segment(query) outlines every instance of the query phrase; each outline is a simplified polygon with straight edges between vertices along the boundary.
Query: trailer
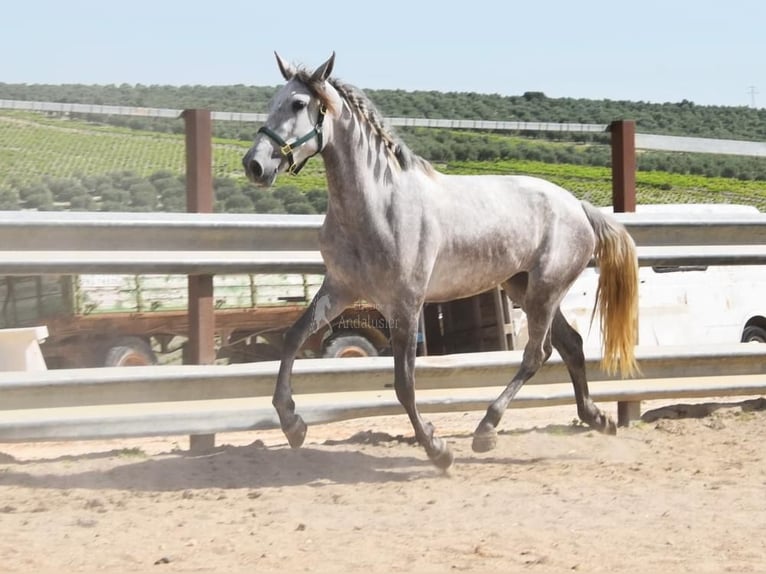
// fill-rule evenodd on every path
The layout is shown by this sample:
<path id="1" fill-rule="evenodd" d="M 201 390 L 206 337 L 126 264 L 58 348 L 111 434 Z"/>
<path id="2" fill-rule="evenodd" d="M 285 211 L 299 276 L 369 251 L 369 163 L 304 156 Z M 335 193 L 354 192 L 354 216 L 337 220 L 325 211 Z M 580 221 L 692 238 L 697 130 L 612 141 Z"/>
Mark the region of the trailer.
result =
<path id="1" fill-rule="evenodd" d="M 149 365 L 182 361 L 189 330 L 187 277 L 182 275 L 63 275 L 59 276 L 7 276 L 0 278 L 0 329 L 46 325 L 50 334 L 41 347 L 48 368 L 64 368 Z M 291 274 L 239 274 L 215 276 L 214 280 L 215 326 L 217 360 L 223 362 L 246 362 L 277 359 L 280 355 L 283 333 L 303 312 L 324 280 L 321 275 Z M 374 307 L 360 303 L 350 308 L 308 340 L 301 351 L 301 357 L 332 357 L 371 356 L 386 353 L 389 347 L 389 335 L 386 322 Z"/>

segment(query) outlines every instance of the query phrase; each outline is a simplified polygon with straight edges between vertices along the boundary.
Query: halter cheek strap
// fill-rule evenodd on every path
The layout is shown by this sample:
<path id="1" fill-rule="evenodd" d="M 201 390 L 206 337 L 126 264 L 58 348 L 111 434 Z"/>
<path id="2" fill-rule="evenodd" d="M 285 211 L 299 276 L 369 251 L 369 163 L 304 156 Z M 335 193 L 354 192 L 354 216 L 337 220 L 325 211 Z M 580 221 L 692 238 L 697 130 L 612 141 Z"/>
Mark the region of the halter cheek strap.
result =
<path id="1" fill-rule="evenodd" d="M 309 159 L 321 151 L 323 147 L 323 123 L 326 113 L 326 107 L 320 106 L 318 113 L 317 121 L 313 129 L 303 136 L 290 143 L 286 142 L 281 136 L 266 126 L 262 126 L 257 133 L 262 133 L 272 139 L 276 144 L 280 146 L 280 152 L 287 160 L 289 164 L 287 172 L 293 175 L 297 175 Z M 318 145 L 315 153 L 308 157 L 299 164 L 294 161 L 293 151 L 302 145 L 314 138 L 316 136 Z"/>

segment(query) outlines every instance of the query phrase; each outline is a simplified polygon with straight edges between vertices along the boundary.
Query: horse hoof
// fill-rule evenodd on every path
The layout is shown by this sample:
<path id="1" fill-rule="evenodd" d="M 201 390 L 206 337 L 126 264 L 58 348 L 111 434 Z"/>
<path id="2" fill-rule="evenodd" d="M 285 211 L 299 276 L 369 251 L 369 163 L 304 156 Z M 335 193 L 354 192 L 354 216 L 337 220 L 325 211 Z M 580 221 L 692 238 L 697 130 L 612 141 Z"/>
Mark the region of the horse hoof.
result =
<path id="1" fill-rule="evenodd" d="M 448 469 L 454 463 L 454 456 L 448 444 L 444 441 L 440 441 L 440 444 L 437 450 L 429 455 L 431 462 L 438 468 L 442 470 Z"/>
<path id="2" fill-rule="evenodd" d="M 299 415 L 296 415 L 292 424 L 289 427 L 282 429 L 289 443 L 292 448 L 297 448 L 301 447 L 305 439 L 307 429 L 307 425 Z"/>
<path id="3" fill-rule="evenodd" d="M 472 444 L 473 451 L 479 453 L 487 452 L 495 448 L 497 443 L 497 432 L 493 429 L 490 431 L 483 431 L 474 433 Z"/>

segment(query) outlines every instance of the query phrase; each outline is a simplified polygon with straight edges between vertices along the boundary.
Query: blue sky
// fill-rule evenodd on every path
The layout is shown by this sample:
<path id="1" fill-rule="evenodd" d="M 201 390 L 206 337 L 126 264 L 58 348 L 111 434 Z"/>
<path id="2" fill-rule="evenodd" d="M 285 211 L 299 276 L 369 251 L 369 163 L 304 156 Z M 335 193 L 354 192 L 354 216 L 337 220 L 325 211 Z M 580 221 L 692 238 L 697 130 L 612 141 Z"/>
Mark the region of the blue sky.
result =
<path id="1" fill-rule="evenodd" d="M 80 0 L 6 0 L 0 10 L 0 83 L 169 84 L 229 84 L 274 85 L 282 82 L 271 54 L 276 49 L 285 59 L 315 67 L 336 50 L 335 75 L 359 87 L 414 90 L 465 91 L 511 95 L 540 90 L 550 96 L 620 99 L 659 102 L 689 100 L 699 104 L 751 105 L 753 85 L 756 106 L 766 108 L 766 2 L 762 0 L 694 1 L 650 0 L 625 4 L 617 0 L 426 2 L 387 0 L 360 2 L 332 0 L 220 0 L 216 2 L 130 0 L 123 2 Z"/>

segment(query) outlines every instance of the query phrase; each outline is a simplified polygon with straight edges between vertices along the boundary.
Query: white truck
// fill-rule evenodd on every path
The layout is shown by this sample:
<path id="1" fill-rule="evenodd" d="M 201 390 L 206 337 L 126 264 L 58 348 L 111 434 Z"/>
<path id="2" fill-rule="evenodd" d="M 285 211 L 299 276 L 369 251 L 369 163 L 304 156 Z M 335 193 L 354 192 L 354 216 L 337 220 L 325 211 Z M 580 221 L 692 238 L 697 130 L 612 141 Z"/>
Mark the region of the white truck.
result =
<path id="1" fill-rule="evenodd" d="M 733 267 L 711 266 L 664 266 L 641 268 L 639 272 L 639 345 L 654 346 L 766 341 L 766 266 L 745 266 Z M 562 303 L 562 309 L 570 322 L 583 337 L 586 346 L 600 346 L 601 341 L 597 316 L 591 325 L 591 317 L 597 282 L 597 272 L 588 268 L 577 281 Z"/>
<path id="2" fill-rule="evenodd" d="M 670 265 L 659 267 L 642 267 L 639 271 L 639 345 L 685 345 L 742 342 L 766 342 L 766 266 L 696 266 Z M 598 278 L 598 269 L 588 268 L 580 276 L 562 302 L 562 312 L 583 337 L 585 347 L 601 347 L 598 315 L 591 321 Z M 759 213 L 755 207 L 736 205 L 707 205 L 650 205 L 638 206 L 638 211 L 653 213 Z M 525 341 L 526 319 L 518 309 L 513 318 L 513 330 L 517 338 L 517 345 Z"/>

